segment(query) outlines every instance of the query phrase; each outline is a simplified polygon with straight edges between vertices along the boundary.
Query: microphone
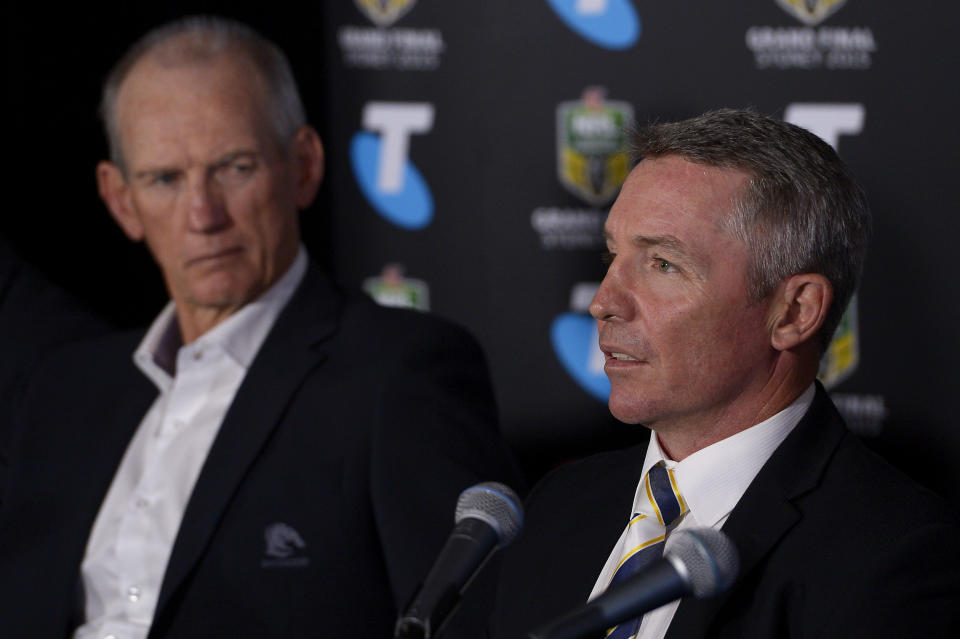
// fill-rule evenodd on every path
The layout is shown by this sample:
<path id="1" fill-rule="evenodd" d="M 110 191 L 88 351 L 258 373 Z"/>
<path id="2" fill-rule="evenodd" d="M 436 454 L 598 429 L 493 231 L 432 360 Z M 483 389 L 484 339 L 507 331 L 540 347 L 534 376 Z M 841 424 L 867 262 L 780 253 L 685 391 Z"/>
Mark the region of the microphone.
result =
<path id="1" fill-rule="evenodd" d="M 735 546 L 725 534 L 711 528 L 694 528 L 674 531 L 665 545 L 665 556 L 624 581 L 612 587 L 591 601 L 527 635 L 527 639 L 579 639 L 601 633 L 623 622 L 634 619 L 649 611 L 687 595 L 692 595 L 697 598 L 707 598 L 724 592 L 735 580 L 739 567 L 739 558 Z"/>
<path id="2" fill-rule="evenodd" d="M 437 636 L 438 631 L 457 605 L 466 585 L 493 551 L 512 542 L 522 528 L 523 512 L 521 502 L 513 490 L 498 482 L 484 482 L 466 489 L 460 495 L 456 507 L 454 528 L 416 595 L 395 626 L 394 639 L 429 639 Z"/>

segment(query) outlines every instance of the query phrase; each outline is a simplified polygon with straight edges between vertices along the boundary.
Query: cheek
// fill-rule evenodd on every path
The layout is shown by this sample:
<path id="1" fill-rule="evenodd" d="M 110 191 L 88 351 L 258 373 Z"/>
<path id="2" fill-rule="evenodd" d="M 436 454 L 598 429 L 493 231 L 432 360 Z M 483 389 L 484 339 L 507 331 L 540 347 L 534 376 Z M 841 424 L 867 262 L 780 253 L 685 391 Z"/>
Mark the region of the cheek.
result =
<path id="1" fill-rule="evenodd" d="M 706 373 L 726 369 L 731 359 L 735 360 L 741 356 L 740 349 L 745 345 L 743 335 L 746 331 L 742 312 L 734 312 L 723 305 L 687 305 L 664 312 L 660 319 L 661 330 L 657 331 L 654 347 L 664 366 L 671 372 L 687 380 L 696 378 Z"/>
<path id="2" fill-rule="evenodd" d="M 156 261 L 163 267 L 168 268 L 177 264 L 178 250 L 179 243 L 175 235 L 173 226 L 171 222 L 147 217 L 143 217 L 142 222 L 144 241 Z"/>

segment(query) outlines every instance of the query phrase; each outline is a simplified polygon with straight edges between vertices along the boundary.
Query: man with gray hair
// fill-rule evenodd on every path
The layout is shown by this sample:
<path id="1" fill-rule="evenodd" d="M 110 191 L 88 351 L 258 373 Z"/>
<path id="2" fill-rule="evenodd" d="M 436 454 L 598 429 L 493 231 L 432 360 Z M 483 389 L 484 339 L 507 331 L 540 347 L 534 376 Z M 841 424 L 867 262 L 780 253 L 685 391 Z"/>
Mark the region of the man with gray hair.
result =
<path id="1" fill-rule="evenodd" d="M 709 600 L 681 599 L 607 628 L 610 639 L 677 637 L 849 637 L 960 636 L 960 523 L 947 505 L 885 464 L 851 434 L 816 377 L 820 358 L 861 276 L 869 227 L 867 198 L 832 148 L 807 130 L 747 111 L 719 110 L 685 121 L 645 126 L 633 136 L 640 160 L 627 179 L 604 225 L 609 267 L 591 305 L 611 387 L 609 410 L 621 421 L 651 428 L 649 441 L 629 450 L 605 453 L 558 469 L 535 487 L 527 503 L 525 531 L 505 555 L 493 625 L 493 637 L 519 636 L 602 594 L 613 585 L 648 572 L 677 531 L 706 527 L 723 530 L 739 552 L 739 578 L 728 592 Z"/>
<path id="2" fill-rule="evenodd" d="M 482 352 L 463 330 L 427 314 L 378 308 L 369 299 L 341 291 L 310 261 L 300 241 L 298 215 L 315 197 L 324 167 L 320 139 L 307 122 L 288 63 L 280 50 L 244 25 L 220 19 L 190 18 L 161 27 L 142 38 L 112 70 L 105 85 L 102 108 L 112 156 L 97 167 L 98 189 L 112 216 L 131 240 L 145 242 L 160 269 L 171 300 L 147 331 L 112 336 L 64 349 L 41 368 L 23 401 L 0 512 L 0 622 L 4 636 L 140 639 L 149 637 L 389 636 L 399 609 L 426 573 L 450 529 L 457 497 L 464 488 L 483 480 L 515 481 L 514 467 L 496 428 L 496 411 Z"/>

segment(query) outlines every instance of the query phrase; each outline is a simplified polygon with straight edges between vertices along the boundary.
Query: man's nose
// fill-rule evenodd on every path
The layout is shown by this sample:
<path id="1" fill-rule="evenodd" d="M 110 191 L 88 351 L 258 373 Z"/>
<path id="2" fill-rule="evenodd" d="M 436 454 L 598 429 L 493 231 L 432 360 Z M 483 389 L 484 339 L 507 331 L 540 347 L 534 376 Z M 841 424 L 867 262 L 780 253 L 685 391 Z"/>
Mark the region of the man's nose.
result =
<path id="1" fill-rule="evenodd" d="M 229 225 L 229 217 L 222 191 L 215 181 L 205 176 L 191 180 L 187 196 L 188 218 L 188 226 L 191 231 L 203 233 L 215 232 Z"/>
<path id="2" fill-rule="evenodd" d="M 633 311 L 633 305 L 623 280 L 625 276 L 618 268 L 615 261 L 609 268 L 591 302 L 589 309 L 591 315 L 598 320 L 604 320 L 621 319 L 629 321 L 632 317 Z"/>

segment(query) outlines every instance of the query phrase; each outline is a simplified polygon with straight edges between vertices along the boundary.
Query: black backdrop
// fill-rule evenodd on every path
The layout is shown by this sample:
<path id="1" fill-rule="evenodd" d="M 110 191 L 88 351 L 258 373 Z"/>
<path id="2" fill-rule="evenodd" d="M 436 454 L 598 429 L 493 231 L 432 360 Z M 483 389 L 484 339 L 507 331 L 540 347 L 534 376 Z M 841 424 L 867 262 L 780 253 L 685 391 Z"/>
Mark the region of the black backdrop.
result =
<path id="1" fill-rule="evenodd" d="M 143 247 L 128 244 L 95 197 L 94 166 L 106 152 L 95 110 L 102 76 L 127 45 L 149 27 L 186 13 L 213 12 L 243 19 L 284 47 L 292 61 L 309 114 L 326 143 L 329 170 L 319 200 L 303 217 L 308 249 L 352 287 L 381 274 L 387 264 L 402 264 L 405 281 L 385 272 L 378 288 L 396 299 L 428 300 L 431 310 L 465 324 L 481 339 L 490 359 L 505 430 L 533 477 L 561 460 L 634 440 L 638 430 L 614 422 L 601 399 L 605 384 L 591 364 L 590 324 L 582 313 L 592 285 L 603 277 L 596 237 L 623 152 L 609 122 L 632 114 L 639 121 L 685 117 L 719 106 L 749 107 L 810 126 L 832 141 L 868 190 L 876 226 L 855 316 L 836 351 L 840 369 L 830 388 L 864 439 L 915 478 L 960 504 L 960 433 L 953 417 L 960 305 L 949 281 L 959 273 L 955 148 L 960 141 L 954 115 L 960 105 L 956 79 L 960 57 L 953 33 L 960 8 L 932 0 L 909 3 L 819 0 L 812 13 L 801 0 L 669 3 L 634 0 L 428 0 L 283 2 L 249 8 L 233 3 L 102 4 L 53 10 L 39 3 L 12 2 L 5 5 L 6 205 L 0 228 L 21 253 L 60 284 L 122 327 L 148 323 L 166 299 L 159 278 Z M 382 165 L 399 159 L 392 173 Z"/>

